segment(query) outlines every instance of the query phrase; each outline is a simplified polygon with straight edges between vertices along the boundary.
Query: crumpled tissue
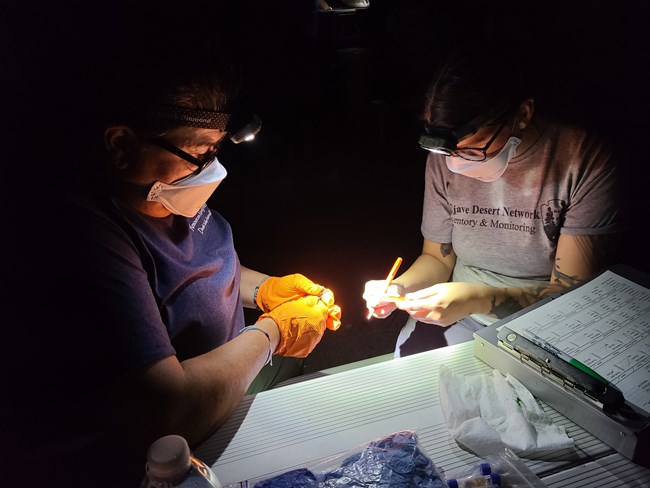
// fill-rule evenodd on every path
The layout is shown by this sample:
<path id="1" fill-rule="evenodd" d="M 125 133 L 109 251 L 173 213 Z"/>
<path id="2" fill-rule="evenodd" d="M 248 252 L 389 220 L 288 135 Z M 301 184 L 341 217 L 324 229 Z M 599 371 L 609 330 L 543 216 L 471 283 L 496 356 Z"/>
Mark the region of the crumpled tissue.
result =
<path id="1" fill-rule="evenodd" d="M 507 447 L 519 452 L 531 453 L 546 450 L 568 448 L 573 446 L 574 441 L 568 437 L 563 427 L 554 424 L 529 391 L 515 378 L 509 374 L 504 377 L 497 369 L 493 370 L 491 374 L 480 374 L 468 376 L 454 373 L 448 366 L 441 365 L 439 369 L 439 387 L 441 406 L 450 434 L 460 443 L 480 456 L 500 451 Z"/>

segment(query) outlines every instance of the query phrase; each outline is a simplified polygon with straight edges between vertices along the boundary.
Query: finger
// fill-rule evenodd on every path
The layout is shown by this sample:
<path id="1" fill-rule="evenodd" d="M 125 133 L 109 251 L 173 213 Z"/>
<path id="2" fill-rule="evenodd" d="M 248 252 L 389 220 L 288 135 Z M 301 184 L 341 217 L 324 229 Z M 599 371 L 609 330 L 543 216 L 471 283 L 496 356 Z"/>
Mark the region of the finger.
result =
<path id="1" fill-rule="evenodd" d="M 432 302 L 430 297 L 427 297 L 427 299 L 410 299 L 406 298 L 395 300 L 392 303 L 398 308 L 402 310 L 429 310 L 433 307 Z"/>
<path id="2" fill-rule="evenodd" d="M 308 278 L 301 274 L 294 274 L 294 285 L 296 289 L 302 292 L 307 295 L 319 295 L 324 292 L 324 287 L 315 283 Z"/>
<path id="3" fill-rule="evenodd" d="M 332 317 L 340 320 L 342 315 L 342 311 L 340 307 L 337 305 L 335 305 L 329 308 L 329 315 Z"/>
<path id="4" fill-rule="evenodd" d="M 383 305 L 379 306 L 372 309 L 372 315 L 376 318 L 384 318 L 391 314 L 396 308 L 394 304 L 390 303 Z"/>
<path id="5" fill-rule="evenodd" d="M 329 317 L 327 318 L 326 325 L 327 329 L 334 331 L 336 331 L 341 325 L 341 321 L 335 318 Z"/>
<path id="6" fill-rule="evenodd" d="M 412 310 L 417 310 L 422 309 L 422 307 L 417 305 L 419 304 L 418 303 L 414 301 L 405 299 L 400 299 L 402 300 L 396 300 L 391 303 L 394 303 L 395 307 L 401 310 L 409 311 Z"/>
<path id="7" fill-rule="evenodd" d="M 403 296 L 389 295 L 385 295 L 382 299 L 383 301 L 388 302 L 394 303 L 403 302 L 407 299 Z"/>
<path id="8" fill-rule="evenodd" d="M 437 295 L 440 291 L 433 287 L 428 287 L 430 288 L 426 288 L 405 294 L 403 298 L 410 300 L 415 300 L 428 298 Z"/>
<path id="9" fill-rule="evenodd" d="M 309 295 L 308 296 L 302 297 L 300 300 L 310 307 L 315 307 L 319 305 L 325 309 L 327 309 L 326 305 L 322 302 L 319 296 Z"/>
<path id="10" fill-rule="evenodd" d="M 400 289 L 399 285 L 391 284 L 386 291 L 385 296 L 398 297 L 400 296 Z"/>
<path id="11" fill-rule="evenodd" d="M 324 302 L 326 306 L 331 307 L 334 305 L 334 296 L 333 292 L 329 289 L 328 288 L 324 288 L 324 289 L 320 295 L 320 299 Z"/>
<path id="12" fill-rule="evenodd" d="M 374 308 L 370 307 L 367 307 L 368 313 L 367 311 L 366 319 L 368 320 L 373 317 L 374 313 Z"/>
<path id="13" fill-rule="evenodd" d="M 385 286 L 385 280 L 381 280 L 379 281 L 371 281 L 367 282 L 364 289 L 363 298 L 367 300 L 373 297 L 378 297 L 383 295 Z"/>

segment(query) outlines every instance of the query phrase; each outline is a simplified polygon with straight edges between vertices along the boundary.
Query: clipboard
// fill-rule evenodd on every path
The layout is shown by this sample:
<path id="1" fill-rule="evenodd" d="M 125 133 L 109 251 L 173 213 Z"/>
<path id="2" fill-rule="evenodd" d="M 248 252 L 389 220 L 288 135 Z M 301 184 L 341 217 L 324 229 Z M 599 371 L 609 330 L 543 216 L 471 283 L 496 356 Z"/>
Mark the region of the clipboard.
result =
<path id="1" fill-rule="evenodd" d="M 650 468 L 650 413 L 641 410 L 624 398 L 624 394 L 616 387 L 604 383 L 534 343 L 509 327 L 509 323 L 535 310 L 553 302 L 557 298 L 585 285 L 592 280 L 588 280 L 568 289 L 546 298 L 509 317 L 484 328 L 474 333 L 474 355 L 503 374 L 509 373 L 522 382 L 533 395 L 542 400 L 626 457 L 642 466 Z M 650 289 L 650 275 L 625 265 L 616 265 L 607 269 Z"/>
<path id="2" fill-rule="evenodd" d="M 607 412 L 615 412 L 620 410 L 625 402 L 622 392 L 615 387 L 599 380 L 525 338 L 520 334 L 516 333 L 504 325 L 497 333 L 498 345 L 509 353 L 514 355 L 531 367 L 539 371 L 568 389 L 572 390 L 577 394 L 582 395 L 597 406 Z"/>

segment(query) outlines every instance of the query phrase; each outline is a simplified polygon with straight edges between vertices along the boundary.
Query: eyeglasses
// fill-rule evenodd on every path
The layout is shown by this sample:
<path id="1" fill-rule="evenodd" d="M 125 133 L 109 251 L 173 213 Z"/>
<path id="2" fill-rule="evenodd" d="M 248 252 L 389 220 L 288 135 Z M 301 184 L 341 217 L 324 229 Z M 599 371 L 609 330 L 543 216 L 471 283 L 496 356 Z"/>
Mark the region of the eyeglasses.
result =
<path id="1" fill-rule="evenodd" d="M 503 129 L 506 124 L 505 120 L 499 128 L 489 140 L 484 147 L 480 148 L 466 147 L 468 148 L 459 148 L 452 150 L 442 147 L 436 148 L 435 152 L 442 154 L 448 157 L 459 157 L 465 160 L 477 162 L 484 161 L 487 157 L 487 152 L 491 145 Z"/>
<path id="2" fill-rule="evenodd" d="M 467 123 L 460 127 L 452 129 L 446 127 L 425 125 L 426 133 L 420 136 L 419 145 L 428 151 L 446 156 L 455 156 L 466 160 L 479 162 L 487 159 L 487 151 L 502 129 L 503 124 L 483 148 L 457 148 L 458 141 L 476 133 L 480 128 L 495 125 L 505 117 L 504 124 L 510 118 L 506 115 L 518 105 L 510 100 L 501 100 L 485 113 L 478 115 Z"/>
<path id="3" fill-rule="evenodd" d="M 201 172 L 205 167 L 215 159 L 222 143 L 225 140 L 227 133 L 225 133 L 214 146 L 212 150 L 202 155 L 198 158 L 182 150 L 176 146 L 170 143 L 162 137 L 154 137 L 146 139 L 151 143 L 154 144 L 191 163 L 197 167 L 194 173 L 197 174 Z"/>
<path id="4" fill-rule="evenodd" d="M 229 138 L 233 143 L 238 144 L 254 139 L 257 134 L 261 129 L 262 121 L 255 115 L 250 122 L 237 130 L 233 135 L 228 132 L 224 132 L 223 136 L 215 144 L 213 149 L 197 158 L 175 146 L 161 136 L 145 138 L 148 142 L 158 146 L 191 163 L 197 167 L 194 173 L 198 174 L 209 164 L 214 160 L 221 147 L 222 142 Z"/>

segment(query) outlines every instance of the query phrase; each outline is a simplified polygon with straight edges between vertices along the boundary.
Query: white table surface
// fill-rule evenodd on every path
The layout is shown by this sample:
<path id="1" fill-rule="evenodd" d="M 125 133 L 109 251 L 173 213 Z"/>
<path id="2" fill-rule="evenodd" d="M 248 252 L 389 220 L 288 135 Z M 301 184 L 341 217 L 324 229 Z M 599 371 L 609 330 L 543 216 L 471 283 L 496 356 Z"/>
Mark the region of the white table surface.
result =
<path id="1" fill-rule="evenodd" d="M 423 448 L 437 467 L 447 471 L 477 462 L 479 458 L 461 448 L 449 434 L 440 405 L 438 390 L 438 366 L 443 363 L 458 373 L 466 375 L 491 372 L 492 368 L 473 355 L 473 341 L 402 358 L 381 362 L 333 374 L 310 375 L 311 379 L 290 384 L 245 398 L 229 420 L 212 436 L 194 451 L 195 456 L 211 465 L 223 485 L 248 480 L 251 487 L 257 481 L 345 452 L 367 442 L 401 430 L 414 429 Z M 541 455 L 521 459 L 550 487 L 650 487 L 650 471 L 630 461 L 573 422 L 544 403 L 540 402 L 553 421 L 562 426 L 575 442 L 575 448 L 548 452 Z"/>

